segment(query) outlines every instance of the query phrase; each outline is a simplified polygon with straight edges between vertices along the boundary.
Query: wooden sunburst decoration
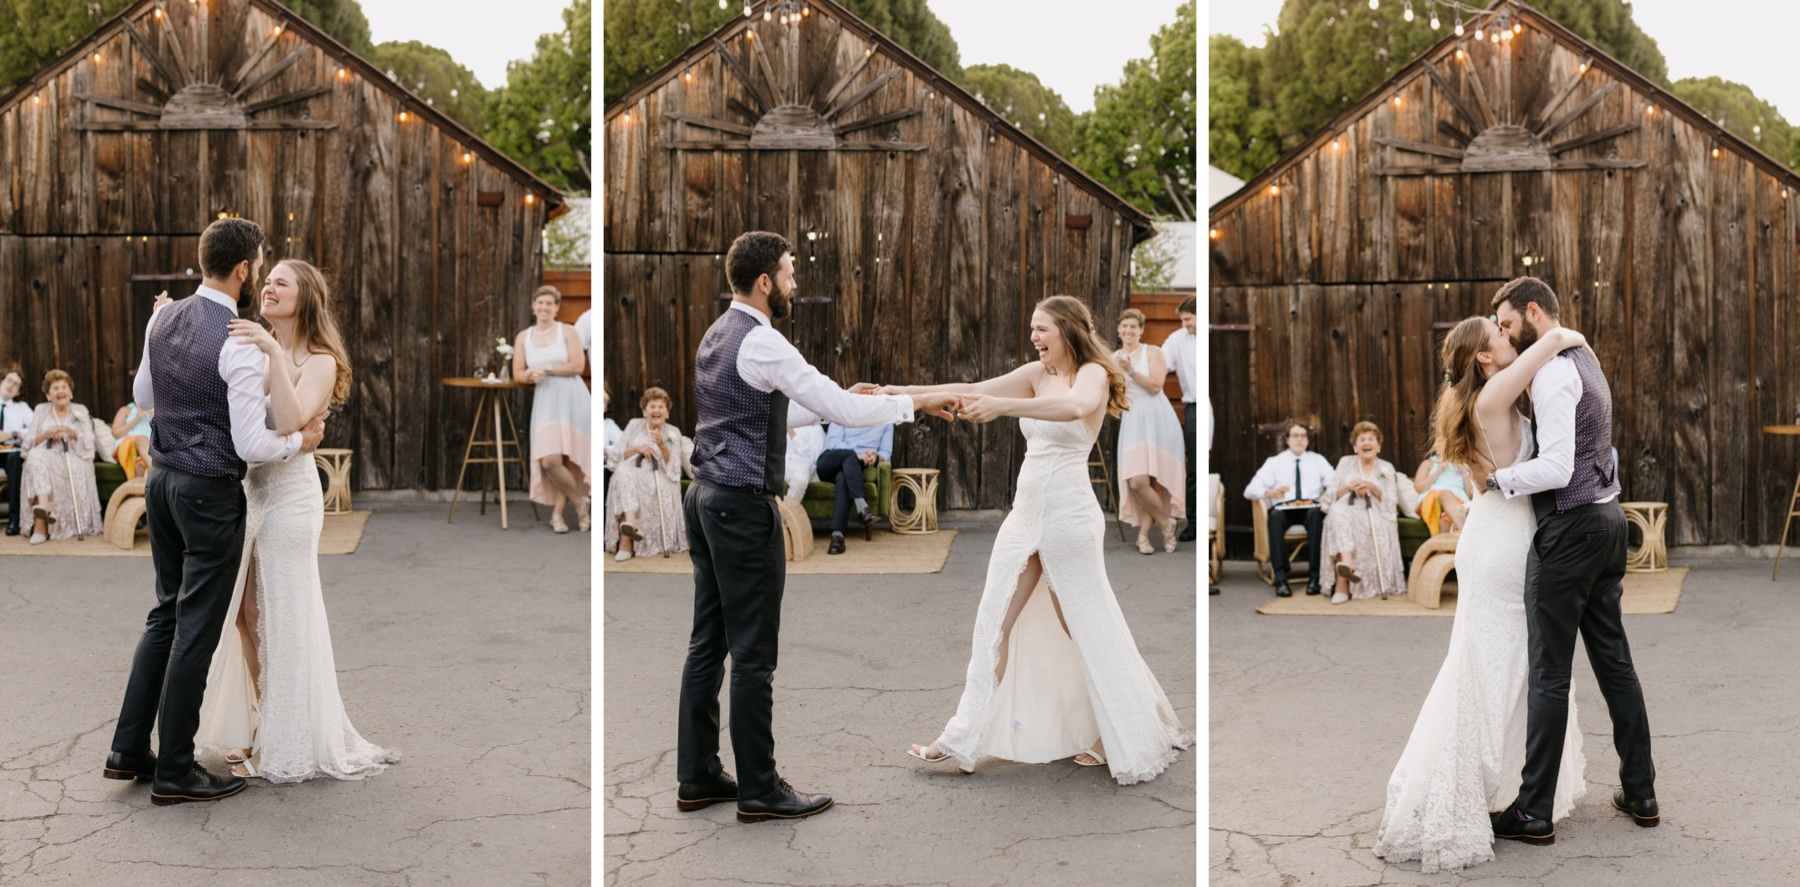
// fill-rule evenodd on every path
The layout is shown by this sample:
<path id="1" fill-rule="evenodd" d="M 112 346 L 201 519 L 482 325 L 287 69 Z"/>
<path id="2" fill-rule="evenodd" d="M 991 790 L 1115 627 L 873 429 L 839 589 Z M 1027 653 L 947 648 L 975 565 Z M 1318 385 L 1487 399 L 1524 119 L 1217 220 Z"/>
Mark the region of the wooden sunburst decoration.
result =
<path id="1" fill-rule="evenodd" d="M 843 122 L 836 122 L 903 72 L 897 65 L 856 91 L 846 90 L 877 53 L 873 46 L 821 97 L 802 97 L 798 84 L 783 84 L 776 76 L 763 39 L 748 40 L 761 75 L 760 81 L 717 37 L 712 38 L 718 55 L 732 75 L 743 85 L 749 104 L 730 98 L 726 106 L 749 122 L 739 122 L 674 111 L 665 114 L 669 119 L 740 138 L 709 140 L 675 140 L 664 143 L 667 148 L 699 150 L 844 150 L 923 151 L 925 145 L 895 140 L 873 141 L 847 141 L 844 135 L 900 121 L 922 113 L 918 106 Z"/>
<path id="2" fill-rule="evenodd" d="M 75 127 L 90 131 L 205 130 L 320 130 L 336 128 L 333 122 L 307 118 L 283 118 L 265 114 L 331 91 L 327 83 L 246 103 L 253 96 L 316 48 L 307 41 L 270 64 L 265 64 L 288 27 L 285 19 L 261 40 L 260 46 L 233 70 L 234 57 L 223 60 L 219 71 L 198 70 L 191 62 L 177 30 L 159 5 L 153 21 L 160 24 L 167 52 L 160 52 L 139 25 L 126 18 L 122 27 L 155 74 L 157 81 L 139 77 L 135 82 L 138 93 L 152 100 L 77 92 L 74 97 L 91 105 L 121 110 L 137 115 L 142 119 L 78 121 Z M 247 15 L 240 17 L 239 31 L 249 27 Z M 250 45 L 249 35 L 241 45 Z"/>
<path id="3" fill-rule="evenodd" d="M 1619 87 L 1617 81 L 1610 81 L 1564 112 L 1557 113 L 1584 79 L 1574 75 L 1541 111 L 1521 117 L 1512 116 L 1511 107 L 1498 107 L 1489 98 L 1489 90 L 1472 64 L 1464 72 L 1473 101 L 1460 94 L 1429 58 L 1423 68 L 1435 90 L 1433 94 L 1444 99 L 1468 130 L 1448 120 L 1439 120 L 1436 131 L 1456 144 L 1446 145 L 1385 136 L 1375 136 L 1375 142 L 1411 153 L 1454 159 L 1458 163 L 1383 167 L 1374 171 L 1382 175 L 1422 175 L 1522 171 L 1638 168 L 1645 165 L 1644 160 L 1623 158 L 1562 159 L 1567 151 L 1621 137 L 1640 128 L 1635 121 L 1555 142 L 1550 139 L 1589 112 Z M 1540 85 L 1549 82 L 1551 61 L 1548 55 L 1538 75 Z"/>

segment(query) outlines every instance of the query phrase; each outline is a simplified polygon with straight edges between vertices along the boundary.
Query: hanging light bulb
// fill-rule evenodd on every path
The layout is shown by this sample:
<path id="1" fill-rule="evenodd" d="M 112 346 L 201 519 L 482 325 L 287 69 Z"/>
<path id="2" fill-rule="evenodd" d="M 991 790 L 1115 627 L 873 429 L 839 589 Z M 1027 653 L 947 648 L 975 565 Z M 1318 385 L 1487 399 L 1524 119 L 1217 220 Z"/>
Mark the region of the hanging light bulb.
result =
<path id="1" fill-rule="evenodd" d="M 1219 230 L 1215 228 L 1209 228 L 1209 239 L 1215 240 L 1219 238 L 1220 234 Z M 1785 197 L 1785 190 L 1784 195 Z"/>
<path id="2" fill-rule="evenodd" d="M 1464 36 L 1465 30 L 1459 11 L 1457 15 L 1454 26 L 1454 34 L 1459 37 Z"/>
<path id="3" fill-rule="evenodd" d="M 1369 8 L 1372 10 L 1377 10 L 1379 7 L 1379 0 L 1369 0 Z"/>
<path id="4" fill-rule="evenodd" d="M 1458 61 L 1463 61 L 1466 57 L 1463 49 L 1459 48 L 1455 51 L 1455 56 Z"/>
<path id="5" fill-rule="evenodd" d="M 1415 16 L 1411 4 L 1411 0 L 1405 0 L 1403 7 L 1403 19 L 1408 22 L 1413 21 Z"/>
<path id="6" fill-rule="evenodd" d="M 719 6 L 722 10 L 727 8 L 727 0 L 719 0 Z"/>
<path id="7" fill-rule="evenodd" d="M 1431 11 L 1431 16 L 1429 22 L 1430 26 L 1434 31 L 1440 29 L 1441 24 L 1434 7 Z"/>
<path id="8" fill-rule="evenodd" d="M 770 10 L 766 9 L 763 16 L 763 21 L 770 21 L 772 17 Z"/>
<path id="9" fill-rule="evenodd" d="M 747 19 L 752 16 L 752 8 L 751 4 L 747 2 L 744 8 L 744 15 Z"/>

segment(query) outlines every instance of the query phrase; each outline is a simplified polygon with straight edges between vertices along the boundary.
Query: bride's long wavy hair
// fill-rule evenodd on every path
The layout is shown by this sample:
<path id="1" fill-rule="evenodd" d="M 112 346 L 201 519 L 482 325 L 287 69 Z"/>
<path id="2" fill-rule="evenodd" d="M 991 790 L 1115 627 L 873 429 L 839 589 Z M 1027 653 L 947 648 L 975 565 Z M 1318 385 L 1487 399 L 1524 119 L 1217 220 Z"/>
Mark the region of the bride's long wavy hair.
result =
<path id="1" fill-rule="evenodd" d="M 1431 451 L 1453 465 L 1468 466 L 1475 456 L 1475 399 L 1487 383 L 1487 378 L 1476 359 L 1494 346 L 1488 338 L 1487 323 L 1478 317 L 1470 317 L 1457 324 L 1444 339 L 1444 347 L 1438 350 L 1438 361 L 1444 366 L 1444 384 L 1438 389 L 1437 406 L 1432 420 Z"/>
<path id="2" fill-rule="evenodd" d="M 295 331 L 298 338 L 306 342 L 313 352 L 329 354 L 336 362 L 335 380 L 329 404 L 344 405 L 350 394 L 351 371 L 343 338 L 330 305 L 330 287 L 326 277 L 317 267 L 301 260 L 285 259 L 276 264 L 289 266 L 294 275 L 300 297 L 296 312 Z"/>
<path id="3" fill-rule="evenodd" d="M 1108 390 L 1107 413 L 1116 418 L 1130 407 L 1125 375 L 1113 358 L 1110 350 L 1094 328 L 1092 313 L 1084 302 L 1067 295 L 1055 295 L 1038 302 L 1034 310 L 1044 311 L 1051 318 L 1069 351 L 1077 372 L 1088 363 L 1098 364 L 1107 372 Z"/>

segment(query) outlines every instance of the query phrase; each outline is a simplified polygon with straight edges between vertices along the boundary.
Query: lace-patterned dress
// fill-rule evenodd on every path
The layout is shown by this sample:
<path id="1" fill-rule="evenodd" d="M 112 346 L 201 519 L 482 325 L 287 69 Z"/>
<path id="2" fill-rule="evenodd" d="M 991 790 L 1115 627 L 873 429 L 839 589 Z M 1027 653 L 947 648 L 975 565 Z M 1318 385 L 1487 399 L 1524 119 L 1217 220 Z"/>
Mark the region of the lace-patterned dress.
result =
<path id="1" fill-rule="evenodd" d="M 252 747 L 254 774 L 275 783 L 294 783 L 322 776 L 357 780 L 378 773 L 401 758 L 398 750 L 377 747 L 362 738 L 347 716 L 340 693 L 318 566 L 318 542 L 323 525 L 323 499 L 318 470 L 309 454 L 299 454 L 288 462 L 251 464 L 245 482 L 247 506 L 244 556 L 221 638 L 210 667 L 196 746 L 218 753 Z M 257 577 L 259 686 L 252 684 L 244 646 L 235 626 L 251 569 Z"/>
<path id="2" fill-rule="evenodd" d="M 1105 573 L 1102 545 L 1107 524 L 1088 483 L 1087 459 L 1096 438 L 1083 421 L 1053 422 L 1025 418 L 1019 421 L 1027 446 L 1012 508 L 997 535 L 977 613 L 965 687 L 956 712 L 936 741 L 939 749 L 970 770 L 982 756 L 1039 764 L 1074 756 L 1102 739 L 1112 776 L 1122 785 L 1154 779 L 1192 741 L 1140 654 Z M 1044 577 L 1013 624 L 1003 681 L 994 680 L 1002 627 L 1020 576 L 1033 552 L 1039 555 Z M 1054 593 L 1069 630 L 1064 634 L 1046 589 Z"/>
<path id="3" fill-rule="evenodd" d="M 1473 500 L 1455 553 L 1458 581 L 1457 605 L 1448 652 L 1388 783 L 1386 804 L 1373 852 L 1391 863 L 1418 859 L 1423 873 L 1457 870 L 1495 858 L 1489 812 L 1502 810 L 1517 796 L 1525 757 L 1528 678 L 1527 626 L 1524 600 L 1525 568 L 1535 524 L 1529 496 L 1507 500 L 1498 493 L 1486 492 Z M 1553 819 L 1566 818 L 1586 791 L 1582 737 L 1571 690 L 1569 719 L 1553 808 Z M 1528 457 L 1532 445 L 1528 419 L 1519 416 L 1521 448 L 1514 461 Z"/>

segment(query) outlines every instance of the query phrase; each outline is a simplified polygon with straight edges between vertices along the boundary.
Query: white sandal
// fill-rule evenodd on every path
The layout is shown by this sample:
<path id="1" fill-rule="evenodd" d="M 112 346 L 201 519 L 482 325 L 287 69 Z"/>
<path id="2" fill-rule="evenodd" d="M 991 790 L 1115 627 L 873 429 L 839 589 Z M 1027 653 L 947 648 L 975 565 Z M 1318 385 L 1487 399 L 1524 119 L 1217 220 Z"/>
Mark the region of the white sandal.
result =
<path id="1" fill-rule="evenodd" d="M 1072 759 L 1077 765 L 1087 767 L 1103 766 L 1107 764 L 1107 759 L 1104 754 L 1098 751 L 1097 746 L 1079 754 Z M 1086 762 L 1081 760 L 1081 755 L 1086 755 L 1090 760 Z"/>

